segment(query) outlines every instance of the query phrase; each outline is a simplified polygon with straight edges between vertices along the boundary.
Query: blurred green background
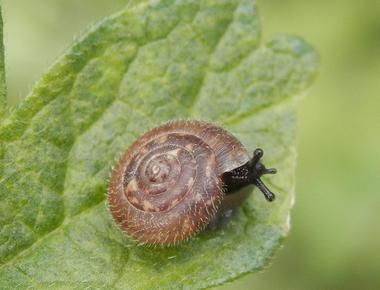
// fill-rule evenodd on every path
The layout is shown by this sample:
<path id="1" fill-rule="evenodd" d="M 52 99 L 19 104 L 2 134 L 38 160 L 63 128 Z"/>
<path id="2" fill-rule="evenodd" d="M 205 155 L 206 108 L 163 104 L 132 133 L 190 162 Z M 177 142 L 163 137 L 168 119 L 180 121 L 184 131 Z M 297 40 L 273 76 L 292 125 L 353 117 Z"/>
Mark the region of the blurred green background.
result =
<path id="1" fill-rule="evenodd" d="M 259 274 L 249 275 L 218 289 L 380 289 L 380 66 L 380 1 L 372 0 L 363 1 L 345 0 L 326 1 L 280 0 L 259 0 L 259 7 L 263 26 L 264 40 L 277 33 L 288 33 L 300 35 L 310 42 L 320 52 L 321 64 L 319 77 L 310 90 L 309 94 L 299 106 L 298 127 L 299 156 L 297 174 L 297 201 L 292 214 L 292 231 L 269 268 Z M 11 104 L 16 105 L 27 93 L 41 74 L 70 44 L 74 36 L 79 34 L 91 23 L 121 8 L 130 1 L 124 0 L 3 0 L 8 90 Z"/>

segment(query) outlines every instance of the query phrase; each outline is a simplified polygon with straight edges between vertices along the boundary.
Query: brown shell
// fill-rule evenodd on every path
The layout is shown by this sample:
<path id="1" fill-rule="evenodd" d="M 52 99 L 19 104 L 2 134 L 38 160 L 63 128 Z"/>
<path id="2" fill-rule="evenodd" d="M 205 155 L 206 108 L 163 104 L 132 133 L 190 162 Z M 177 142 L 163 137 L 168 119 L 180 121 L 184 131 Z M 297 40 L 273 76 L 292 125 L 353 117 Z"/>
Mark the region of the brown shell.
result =
<path id="1" fill-rule="evenodd" d="M 148 131 L 135 141 L 125 152 L 113 170 L 108 195 L 108 201 L 111 213 L 115 221 L 124 232 L 141 242 L 147 244 L 154 244 L 169 245 L 185 240 L 206 226 L 215 214 L 221 204 L 224 197 L 220 176 L 225 172 L 241 166 L 249 160 L 248 153 L 239 141 L 225 130 L 213 124 L 199 121 L 173 121 Z"/>

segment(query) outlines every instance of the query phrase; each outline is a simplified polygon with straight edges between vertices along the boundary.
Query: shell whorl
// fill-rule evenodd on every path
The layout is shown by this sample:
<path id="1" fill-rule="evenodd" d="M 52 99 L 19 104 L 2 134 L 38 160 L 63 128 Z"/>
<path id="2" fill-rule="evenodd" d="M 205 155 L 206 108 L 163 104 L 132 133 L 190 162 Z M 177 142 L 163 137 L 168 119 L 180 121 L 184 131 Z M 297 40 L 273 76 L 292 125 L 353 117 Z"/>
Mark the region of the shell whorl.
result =
<path id="1" fill-rule="evenodd" d="M 236 162 L 240 165 L 247 161 L 248 156 L 245 150 L 235 138 L 224 130 L 210 123 L 187 121 L 178 121 L 168 123 L 149 131 L 136 140 L 126 151 L 113 171 L 108 196 L 108 202 L 113 218 L 122 230 L 142 243 L 169 245 L 186 239 L 205 227 L 214 215 L 221 203 L 224 196 L 220 174 L 229 166 L 236 166 Z M 235 148 L 234 157 L 230 155 L 227 148 Z M 221 133 L 229 135 L 220 142 Z M 226 146 L 230 138 L 232 146 Z"/>

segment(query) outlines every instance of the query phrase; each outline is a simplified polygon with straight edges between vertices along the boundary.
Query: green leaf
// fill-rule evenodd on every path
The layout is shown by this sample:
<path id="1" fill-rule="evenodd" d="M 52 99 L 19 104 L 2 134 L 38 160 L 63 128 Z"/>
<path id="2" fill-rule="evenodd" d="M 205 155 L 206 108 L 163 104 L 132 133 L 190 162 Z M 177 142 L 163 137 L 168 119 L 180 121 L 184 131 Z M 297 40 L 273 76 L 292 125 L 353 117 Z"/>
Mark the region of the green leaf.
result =
<path id="1" fill-rule="evenodd" d="M 1 9 L 0 10 L 0 118 L 3 116 L 6 110 L 6 92 L 5 73 L 4 52 L 3 35 L 3 23 Z"/>
<path id="2" fill-rule="evenodd" d="M 40 80 L 32 92 L 19 107 L 3 120 L 0 127 L 1 153 L 0 178 L 0 283 L 3 288 L 82 288 L 155 289 L 204 288 L 220 284 L 264 267 L 289 230 L 289 212 L 294 200 L 295 138 L 295 101 L 310 83 L 315 73 L 317 57 L 312 48 L 298 37 L 279 36 L 262 45 L 260 41 L 260 25 L 254 0 L 159 0 L 135 4 L 97 25 L 75 43 Z M 230 130 L 251 150 L 259 146 L 265 149 L 265 163 L 279 169 L 279 174 L 266 180 L 279 195 L 274 203 L 268 203 L 255 191 L 235 216 L 222 230 L 204 232 L 188 242 L 172 248 L 152 248 L 136 245 L 113 224 L 104 202 L 110 168 L 128 145 L 144 131 L 165 121 L 177 118 L 194 118 L 214 121 Z"/>

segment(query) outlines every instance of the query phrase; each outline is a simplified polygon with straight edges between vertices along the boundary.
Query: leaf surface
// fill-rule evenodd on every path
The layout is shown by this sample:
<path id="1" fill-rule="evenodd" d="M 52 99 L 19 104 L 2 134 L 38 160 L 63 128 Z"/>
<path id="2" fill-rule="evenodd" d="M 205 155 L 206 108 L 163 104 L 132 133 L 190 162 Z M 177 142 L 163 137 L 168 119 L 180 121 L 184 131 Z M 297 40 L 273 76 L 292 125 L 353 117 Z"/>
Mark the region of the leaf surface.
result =
<path id="1" fill-rule="evenodd" d="M 98 24 L 82 37 L 52 66 L 18 108 L 0 122 L 0 284 L 5 288 L 55 288 L 154 289 L 205 288 L 225 282 L 263 267 L 289 231 L 289 213 L 294 199 L 295 139 L 295 99 L 307 88 L 314 76 L 317 58 L 312 48 L 301 39 L 291 36 L 278 36 L 263 45 L 260 39 L 260 27 L 255 2 L 251 0 L 162 0 L 137 3 Z M 143 132 L 165 121 L 177 118 L 192 118 L 214 121 L 232 132 L 250 149 L 261 147 L 265 150 L 265 163 L 278 169 L 280 173 L 266 180 L 279 195 L 274 203 L 268 203 L 256 192 L 250 196 L 233 219 L 221 230 L 204 232 L 180 246 L 168 248 L 153 248 L 138 246 L 116 228 L 105 205 L 105 194 L 111 167 L 123 151 Z"/>
<path id="2" fill-rule="evenodd" d="M 0 118 L 3 116 L 6 110 L 6 91 L 5 72 L 4 54 L 3 33 L 3 23 L 1 9 L 0 11 Z"/>

